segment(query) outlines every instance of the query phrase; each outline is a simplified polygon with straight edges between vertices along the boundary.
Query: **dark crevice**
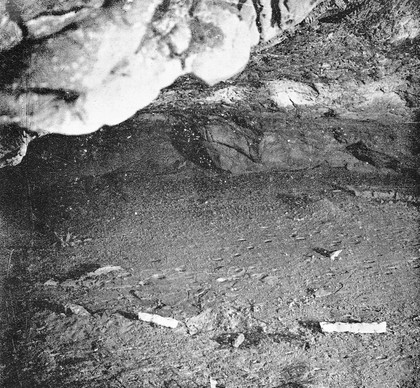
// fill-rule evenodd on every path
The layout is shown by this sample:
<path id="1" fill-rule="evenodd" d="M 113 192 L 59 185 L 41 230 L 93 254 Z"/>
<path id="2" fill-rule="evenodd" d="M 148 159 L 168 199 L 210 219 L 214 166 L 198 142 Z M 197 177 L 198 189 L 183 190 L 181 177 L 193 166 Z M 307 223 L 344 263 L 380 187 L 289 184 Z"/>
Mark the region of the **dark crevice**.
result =
<path id="1" fill-rule="evenodd" d="M 152 23 L 156 21 L 161 19 L 168 11 L 171 4 L 171 1 L 169 0 L 163 0 L 161 4 L 157 7 L 156 8 L 152 19 Z"/>
<path id="2" fill-rule="evenodd" d="M 70 9 L 64 10 L 56 10 L 46 11 L 36 15 L 36 16 L 30 19 L 31 20 L 35 20 L 41 17 L 50 16 L 62 16 L 72 12 L 74 12 L 76 13 L 82 10 L 91 7 L 82 7 L 78 6 L 80 7 L 75 7 Z"/>
<path id="3" fill-rule="evenodd" d="M 289 0 L 284 0 L 283 3 L 283 4 L 287 10 L 288 11 L 290 12 L 289 4 Z"/>
<path id="4" fill-rule="evenodd" d="M 27 40 L 28 44 L 37 45 L 43 44 L 47 39 L 51 39 L 69 31 L 76 31 L 80 28 L 78 22 L 72 22 L 69 24 L 64 26 L 63 28 L 48 35 L 37 37 L 27 37 Z M 80 42 L 75 39 L 71 39 L 71 36 L 69 35 L 68 34 L 66 38 L 74 42 L 80 46 L 83 47 L 83 45 L 81 41 Z"/>
<path id="5" fill-rule="evenodd" d="M 356 11 L 359 7 L 352 7 L 347 9 L 346 9 L 339 12 L 336 12 L 332 14 L 319 18 L 319 22 L 324 23 L 339 23 L 349 15 Z"/>
<path id="6" fill-rule="evenodd" d="M 63 314 L 67 313 L 65 308 L 62 304 L 52 301 L 45 299 L 36 299 L 32 301 L 32 307 L 37 309 L 40 310 L 48 310 L 57 314 Z"/>
<path id="7" fill-rule="evenodd" d="M 76 101 L 79 97 L 81 95 L 77 92 L 72 90 L 61 89 L 45 88 L 30 88 L 26 89 L 17 91 L 23 94 L 24 93 L 33 93 L 41 95 L 54 95 L 59 99 L 63 100 L 68 103 L 72 103 Z"/>
<path id="8" fill-rule="evenodd" d="M 172 125 L 172 130 L 170 134 L 172 144 L 178 152 L 188 160 L 201 167 L 208 169 L 217 169 L 217 167 L 204 144 L 204 140 L 202 135 L 197 127 L 200 124 L 191 125 L 187 123 L 183 124 L 182 121 Z"/>
<path id="9" fill-rule="evenodd" d="M 356 158 L 361 161 L 369 164 L 376 167 L 381 168 L 389 168 L 395 170 L 400 170 L 401 166 L 401 162 L 395 158 L 391 156 L 385 154 L 381 152 L 376 151 L 369 148 L 361 141 L 360 141 L 346 147 L 346 150 Z"/>
<path id="10" fill-rule="evenodd" d="M 252 0 L 254 8 L 256 12 L 257 17 L 256 18 L 256 24 L 258 31 L 261 36 L 262 33 L 262 28 L 261 17 L 261 13 L 263 8 L 259 0 Z"/>
<path id="11" fill-rule="evenodd" d="M 232 149 L 246 157 L 250 160 L 254 162 L 259 162 L 260 160 L 259 155 L 256 156 L 258 157 L 253 157 L 251 154 L 251 152 L 247 153 L 243 150 L 239 148 L 226 143 L 220 142 L 211 142 L 217 144 Z"/>
<path id="12" fill-rule="evenodd" d="M 83 263 L 81 264 L 76 266 L 69 271 L 65 274 L 61 276 L 56 276 L 56 279 L 61 282 L 67 280 L 71 279 L 72 280 L 76 280 L 84 276 L 90 272 L 92 272 L 100 268 L 100 265 L 96 263 Z"/>
<path id="13" fill-rule="evenodd" d="M 189 10 L 189 15 L 190 17 L 194 17 L 194 14 L 197 7 L 199 5 L 201 1 L 199 0 L 193 0 L 191 6 Z"/>
<path id="14" fill-rule="evenodd" d="M 74 31 L 78 30 L 79 26 L 78 23 L 74 22 L 72 22 L 58 31 L 54 34 L 51 35 L 60 34 L 70 31 Z M 44 36 L 43 38 L 42 38 L 38 40 L 42 41 L 46 38 Z"/>
<path id="15" fill-rule="evenodd" d="M 122 1 L 120 0 L 104 0 L 103 5 L 102 3 L 102 8 L 109 8 Z"/>
<path id="16" fill-rule="evenodd" d="M 280 2 L 277 0 L 271 0 L 271 8 L 272 12 L 271 21 L 271 27 L 273 27 L 277 25 L 279 27 L 281 27 L 281 12 L 279 4 Z"/>
<path id="17" fill-rule="evenodd" d="M 22 72 L 30 66 L 29 58 L 35 48 L 27 42 L 21 42 L 21 43 L 9 50 L 5 52 L 0 52 L 0 87 L 4 88 L 5 85 L 10 84 L 21 76 Z"/>
<path id="18" fill-rule="evenodd" d="M 239 0 L 238 3 L 237 7 L 239 11 L 241 11 L 244 5 L 247 1 L 248 0 Z"/>

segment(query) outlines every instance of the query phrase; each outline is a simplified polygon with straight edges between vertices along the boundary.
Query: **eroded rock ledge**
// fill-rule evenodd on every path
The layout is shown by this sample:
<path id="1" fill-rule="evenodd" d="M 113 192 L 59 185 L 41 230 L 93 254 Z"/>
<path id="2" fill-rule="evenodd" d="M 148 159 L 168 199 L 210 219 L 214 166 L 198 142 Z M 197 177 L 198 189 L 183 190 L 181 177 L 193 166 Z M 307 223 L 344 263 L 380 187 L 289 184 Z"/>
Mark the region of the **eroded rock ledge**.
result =
<path id="1" fill-rule="evenodd" d="M 191 74 L 210 85 L 226 80 L 242 71 L 248 62 L 252 47 L 271 40 L 297 25 L 314 10 L 325 19 L 341 18 L 357 11 L 360 19 L 365 18 L 372 21 L 377 13 L 388 9 L 400 16 L 384 26 L 378 20 L 372 35 L 391 27 L 392 33 L 379 39 L 395 42 L 416 39 L 420 29 L 416 27 L 420 12 L 418 6 L 412 13 L 413 2 L 399 1 L 391 2 L 348 0 L 232 0 L 87 0 L 36 1 L 16 0 L 11 2 L 0 0 L 0 53 L 2 57 L 0 64 L 0 167 L 18 164 L 26 152 L 28 143 L 36 137 L 51 133 L 74 135 L 90 133 L 106 125 L 117 125 L 156 99 L 162 89 L 170 85 L 181 75 Z M 331 83 L 305 76 L 304 80 L 293 77 L 277 78 L 261 77 L 257 83 L 245 81 L 214 91 L 206 97 L 205 103 L 231 103 L 237 101 L 248 104 L 255 100 L 264 104 L 273 104 L 279 109 L 309 109 L 322 115 L 331 112 L 344 118 L 379 119 L 383 117 L 384 102 L 392 115 L 409 120 L 413 113 L 408 96 L 413 94 L 413 88 L 401 77 L 394 77 L 391 83 L 380 75 L 366 83 L 362 80 L 341 80 L 342 72 L 327 66 L 325 73 L 332 73 Z M 346 104 L 354 100 L 356 104 L 349 104 L 358 111 L 349 113 Z M 208 142 L 210 151 L 216 142 L 211 142 L 213 134 Z M 242 152 L 253 159 L 253 152 Z M 305 60 L 302 56 L 301 68 L 306 67 Z M 188 93 L 181 93 L 178 97 L 184 98 Z M 373 51 L 364 57 L 374 55 Z M 199 102 L 194 100 L 191 107 Z"/>
<path id="2" fill-rule="evenodd" d="M 190 73 L 211 85 L 235 75 L 242 70 L 248 61 L 251 47 L 270 38 L 301 21 L 318 4 L 319 0 L 308 0 L 296 2 L 281 2 L 243 0 L 228 2 L 224 0 L 119 0 L 111 1 L 95 0 L 83 2 L 77 0 L 56 2 L 47 0 L 6 2 L 0 4 L 2 37 L 0 44 L 3 57 L 0 84 L 0 113 L 3 125 L 14 123 L 40 135 L 55 133 L 74 135 L 90 133 L 105 125 L 115 125 L 126 119 L 155 99 L 161 89 L 171 84 L 181 75 Z"/>

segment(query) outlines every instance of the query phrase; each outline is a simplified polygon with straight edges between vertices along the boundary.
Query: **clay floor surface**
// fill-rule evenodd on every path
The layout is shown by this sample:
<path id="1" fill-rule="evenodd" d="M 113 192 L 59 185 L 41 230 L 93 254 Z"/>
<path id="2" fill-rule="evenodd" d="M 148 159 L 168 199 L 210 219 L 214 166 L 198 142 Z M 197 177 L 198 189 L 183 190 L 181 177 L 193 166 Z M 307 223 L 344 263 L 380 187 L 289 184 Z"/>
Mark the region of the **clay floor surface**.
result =
<path id="1" fill-rule="evenodd" d="M 418 195 L 414 178 L 360 173 L 322 167 L 296 172 L 275 171 L 237 176 L 201 170 L 190 163 L 175 163 L 171 169 L 145 171 L 134 161 L 114 170 L 89 175 L 77 174 L 82 160 L 57 160 L 35 149 L 20 166 L 0 171 L 0 223 L 2 364 L 0 370 L 5 387 L 183 387 L 356 388 L 419 387 L 419 288 Z M 386 334 L 323 333 L 319 322 L 387 323 Z M 179 320 L 176 329 L 138 320 L 139 311 Z M 110 273 L 93 272 L 105 266 Z"/>

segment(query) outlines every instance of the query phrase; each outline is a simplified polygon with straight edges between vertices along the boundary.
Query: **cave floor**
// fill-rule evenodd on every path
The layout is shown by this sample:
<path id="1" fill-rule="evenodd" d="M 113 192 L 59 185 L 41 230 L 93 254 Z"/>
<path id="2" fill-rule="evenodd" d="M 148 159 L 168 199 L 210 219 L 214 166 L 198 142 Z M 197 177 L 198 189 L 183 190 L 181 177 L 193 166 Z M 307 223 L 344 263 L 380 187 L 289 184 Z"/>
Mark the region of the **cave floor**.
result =
<path id="1" fill-rule="evenodd" d="M 371 118 L 371 110 L 354 123 L 342 122 L 341 113 L 357 111 L 358 99 L 331 98 L 338 108 L 322 113 L 333 129 L 351 128 L 349 145 L 358 139 L 375 146 L 376 166 L 362 164 L 373 154 L 362 155 L 354 168 L 339 162 L 334 169 L 323 164 L 301 171 L 272 171 L 235 175 L 199 169 L 182 157 L 169 141 L 163 127 L 172 108 L 185 120 L 231 112 L 241 118 L 250 108 L 252 115 L 272 113 L 279 122 L 278 109 L 261 88 L 268 82 L 284 79 L 307 83 L 363 85 L 388 80 L 391 91 L 400 80 L 411 87 L 399 90 L 411 107 L 417 107 L 419 58 L 416 44 L 395 48 L 362 39 L 361 31 L 371 25 L 351 20 L 306 27 L 314 33 L 297 33 L 278 46 L 253 56 L 242 74 L 213 90 L 188 77 L 163 91 L 149 112 L 149 135 L 143 119 L 114 129 L 107 135 L 95 135 L 82 139 L 53 136 L 34 141 L 21 165 L 0 170 L 0 385 L 9 388 L 59 387 L 232 388 L 260 387 L 275 388 L 414 388 L 420 386 L 419 238 L 418 209 L 420 198 L 416 178 L 404 175 L 408 169 L 392 170 L 396 159 L 414 173 L 418 159 L 418 119 L 397 128 L 395 119 L 385 128 L 360 122 Z M 320 322 L 387 323 L 387 333 L 324 333 Z M 245 101 L 219 101 L 219 110 L 212 112 L 213 92 L 233 91 L 232 85 L 245 92 Z M 176 329 L 139 320 L 138 312 L 178 320 Z M 307 139 L 322 155 L 324 137 Z M 150 119 L 158 111 L 164 120 Z M 278 129 L 293 127 L 297 119 Z M 299 154 L 306 159 L 307 147 Z M 348 139 L 342 138 L 343 150 Z"/>
<path id="2" fill-rule="evenodd" d="M 237 176 L 200 170 L 189 163 L 179 164 L 173 171 L 147 175 L 133 164 L 96 176 L 78 176 L 62 165 L 36 171 L 29 158 L 20 166 L 2 170 L 0 244 L 2 291 L 2 378 L 6 387 L 407 387 L 416 387 L 419 376 L 419 285 L 418 200 L 415 181 L 407 177 L 359 173 L 324 167 L 292 172 L 274 171 Z M 318 323 L 322 322 L 387 323 L 387 333 L 323 333 Z M 138 320 L 139 311 L 179 320 L 179 327 L 171 328 Z M 42 179 L 42 174 L 54 172 L 58 178 L 52 183 Z M 106 266 L 120 266 L 105 274 L 92 273 Z"/>

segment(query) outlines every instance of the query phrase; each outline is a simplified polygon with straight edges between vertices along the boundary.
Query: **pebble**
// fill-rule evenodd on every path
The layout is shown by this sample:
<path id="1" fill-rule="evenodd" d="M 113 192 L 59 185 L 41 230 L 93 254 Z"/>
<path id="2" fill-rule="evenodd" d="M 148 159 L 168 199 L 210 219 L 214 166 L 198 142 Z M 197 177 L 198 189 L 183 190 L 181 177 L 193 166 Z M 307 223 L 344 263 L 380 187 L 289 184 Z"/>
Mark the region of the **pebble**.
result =
<path id="1" fill-rule="evenodd" d="M 44 286 L 56 287 L 58 286 L 58 282 L 52 279 L 50 279 L 44 283 Z"/>

